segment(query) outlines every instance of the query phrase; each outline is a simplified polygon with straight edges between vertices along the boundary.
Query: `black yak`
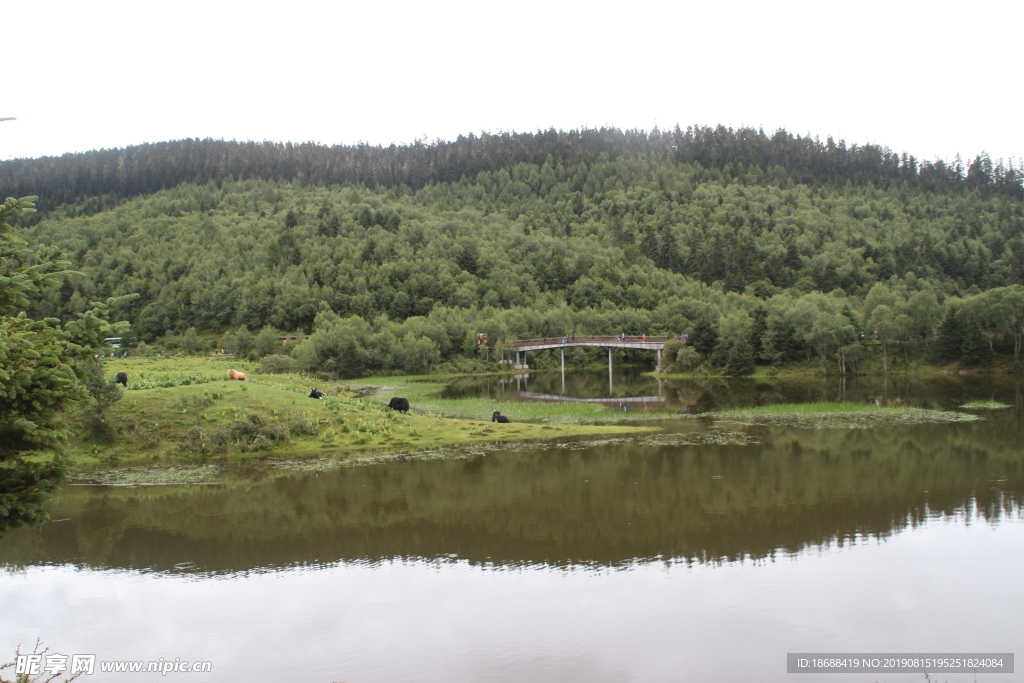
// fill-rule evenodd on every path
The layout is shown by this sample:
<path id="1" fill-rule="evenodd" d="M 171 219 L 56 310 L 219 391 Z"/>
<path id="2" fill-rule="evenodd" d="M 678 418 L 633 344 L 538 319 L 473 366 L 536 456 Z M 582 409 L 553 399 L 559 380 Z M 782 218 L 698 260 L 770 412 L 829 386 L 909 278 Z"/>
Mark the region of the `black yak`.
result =
<path id="1" fill-rule="evenodd" d="M 404 413 L 407 413 L 410 407 L 407 399 L 397 397 L 393 397 L 387 406 L 390 409 Z"/>
<path id="2" fill-rule="evenodd" d="M 118 383 L 122 385 L 126 388 L 127 387 L 128 377 L 125 372 L 118 372 L 115 377 L 115 383 Z"/>
<path id="3" fill-rule="evenodd" d="M 325 395 L 314 387 L 311 391 L 309 395 L 310 398 L 319 399 Z"/>
<path id="4" fill-rule="evenodd" d="M 500 411 L 495 411 L 492 415 L 492 422 L 503 423 L 510 423 L 509 418 L 501 414 Z"/>

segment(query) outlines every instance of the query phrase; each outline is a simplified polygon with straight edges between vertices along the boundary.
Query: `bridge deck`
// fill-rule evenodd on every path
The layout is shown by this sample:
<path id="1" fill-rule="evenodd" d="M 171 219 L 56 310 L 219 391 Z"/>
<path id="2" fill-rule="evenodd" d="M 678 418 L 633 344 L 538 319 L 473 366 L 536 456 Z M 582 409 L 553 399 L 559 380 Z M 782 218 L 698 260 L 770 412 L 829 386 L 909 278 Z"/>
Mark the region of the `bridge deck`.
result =
<path id="1" fill-rule="evenodd" d="M 578 336 L 574 335 L 567 337 L 545 338 L 514 341 L 512 345 L 514 351 L 526 351 L 581 346 L 615 348 L 627 348 L 653 350 L 661 350 L 670 337 L 664 336 L 648 336 L 643 340 L 641 336 L 631 335 L 624 340 L 617 336 Z"/>

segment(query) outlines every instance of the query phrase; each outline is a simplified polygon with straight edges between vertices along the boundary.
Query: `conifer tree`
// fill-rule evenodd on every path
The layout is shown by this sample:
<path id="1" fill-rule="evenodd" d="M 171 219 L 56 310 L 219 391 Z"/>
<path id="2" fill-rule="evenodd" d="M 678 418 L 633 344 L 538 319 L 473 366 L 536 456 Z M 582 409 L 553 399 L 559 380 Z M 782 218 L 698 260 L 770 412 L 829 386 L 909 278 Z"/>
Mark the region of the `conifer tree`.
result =
<path id="1" fill-rule="evenodd" d="M 743 376 L 751 374 L 754 370 L 755 363 L 754 362 L 755 358 L 753 350 L 750 344 L 746 339 L 742 337 L 733 342 L 727 354 L 726 359 L 725 370 L 728 375 L 735 376 Z"/>
<path id="2" fill-rule="evenodd" d="M 713 352 L 718 344 L 719 337 L 716 328 L 708 321 L 702 318 L 695 326 L 689 336 L 689 341 L 697 352 L 706 358 Z"/>
<path id="3" fill-rule="evenodd" d="M 58 251 L 42 249 L 33 254 L 25 248 L 25 242 L 11 234 L 9 221 L 33 209 L 35 197 L 8 198 L 0 208 L 0 531 L 25 523 L 42 523 L 47 517 L 41 506 L 63 477 L 65 466 L 59 453 L 49 462 L 29 461 L 24 456 L 46 448 L 58 453 L 68 433 L 62 418 L 64 412 L 87 394 L 75 371 L 101 347 L 103 338 L 127 330 L 127 323 L 111 325 L 108 320 L 109 307 L 128 298 L 110 299 L 60 327 L 56 319 L 33 320 L 25 313 L 44 287 L 58 283 L 70 265 Z"/>
<path id="4" fill-rule="evenodd" d="M 768 326 L 767 322 L 768 314 L 764 306 L 760 306 L 751 313 L 753 321 L 750 334 L 750 345 L 755 360 L 763 358 L 764 348 L 764 338 L 768 331 Z"/>
<path id="5" fill-rule="evenodd" d="M 659 247 L 657 237 L 654 231 L 649 227 L 643 227 L 643 237 L 640 244 L 640 250 L 642 254 L 656 263 L 659 261 Z"/>
<path id="6" fill-rule="evenodd" d="M 947 361 L 958 360 L 961 355 L 964 338 L 964 328 L 955 310 L 951 307 L 947 311 L 943 320 L 937 330 L 939 336 L 935 348 L 936 358 L 941 361 Z"/>
<path id="7" fill-rule="evenodd" d="M 966 325 L 964 334 L 960 349 L 960 359 L 965 363 L 972 365 L 978 365 L 988 362 L 992 357 L 991 351 L 979 325 L 972 322 Z"/>
<path id="8" fill-rule="evenodd" d="M 660 232 L 660 241 L 659 254 L 657 263 L 660 268 L 677 272 L 681 270 L 681 264 L 679 256 L 677 243 L 672 231 L 672 227 L 667 222 L 662 225 Z"/>

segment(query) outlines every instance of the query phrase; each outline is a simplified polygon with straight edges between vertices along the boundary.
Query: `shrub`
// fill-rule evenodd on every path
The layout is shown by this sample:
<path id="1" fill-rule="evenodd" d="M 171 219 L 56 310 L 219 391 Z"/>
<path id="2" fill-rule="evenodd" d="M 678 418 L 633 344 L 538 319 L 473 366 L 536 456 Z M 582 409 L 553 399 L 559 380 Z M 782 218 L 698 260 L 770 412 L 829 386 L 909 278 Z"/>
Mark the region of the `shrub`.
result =
<path id="1" fill-rule="evenodd" d="M 112 426 L 107 423 L 97 415 L 93 415 L 88 418 L 88 425 L 92 439 L 99 443 L 109 444 L 115 442 L 116 434 Z"/>
<path id="2" fill-rule="evenodd" d="M 198 427 L 191 427 L 186 434 L 186 440 L 190 448 L 205 451 L 206 449 L 206 445 L 202 429 Z"/>
<path id="3" fill-rule="evenodd" d="M 226 451 L 231 442 L 231 433 L 229 430 L 222 428 L 218 428 L 213 434 L 210 441 L 214 451 L 218 452 L 222 452 Z"/>
<path id="4" fill-rule="evenodd" d="M 679 352 L 686 346 L 680 339 L 672 338 L 665 343 L 662 353 L 662 360 L 663 368 L 668 372 L 672 372 L 676 371 L 673 367 Z"/>
<path id="5" fill-rule="evenodd" d="M 303 412 L 293 416 L 289 423 L 290 434 L 308 436 L 315 435 L 319 432 L 320 426 L 320 419 L 311 413 Z"/>
<path id="6" fill-rule="evenodd" d="M 297 365 L 295 359 L 285 355 L 277 354 L 264 356 L 261 360 L 261 366 L 259 372 L 262 374 L 275 374 L 292 373 L 296 371 Z"/>
<path id="7" fill-rule="evenodd" d="M 686 346 L 678 352 L 676 362 L 681 371 L 687 371 L 695 370 L 700 364 L 702 360 L 698 352 L 692 347 Z"/>
<path id="8" fill-rule="evenodd" d="M 262 436 L 271 441 L 285 442 L 290 440 L 290 435 L 289 428 L 282 424 L 270 424 L 262 429 Z"/>
<path id="9" fill-rule="evenodd" d="M 259 451 L 268 450 L 272 444 L 262 435 L 257 435 L 252 441 L 244 445 L 244 447 L 240 444 L 240 450 L 246 451 Z"/>
<path id="10" fill-rule="evenodd" d="M 82 363 L 79 367 L 80 378 L 83 385 L 92 399 L 92 410 L 100 423 L 105 423 L 104 412 L 114 403 L 122 399 L 122 390 L 121 386 L 107 379 L 104 366 L 102 362 L 90 359 Z"/>
<path id="11" fill-rule="evenodd" d="M 260 428 L 263 422 L 255 415 L 250 415 L 244 419 L 236 420 L 232 427 L 231 431 L 234 438 L 238 441 L 240 445 L 253 441 L 260 433 Z"/>
<path id="12" fill-rule="evenodd" d="M 669 373 L 680 372 L 687 372 L 695 370 L 703 361 L 699 353 L 691 346 L 682 344 L 669 346 L 671 342 L 666 344 L 665 350 L 663 353 L 663 358 L 664 370 Z"/>

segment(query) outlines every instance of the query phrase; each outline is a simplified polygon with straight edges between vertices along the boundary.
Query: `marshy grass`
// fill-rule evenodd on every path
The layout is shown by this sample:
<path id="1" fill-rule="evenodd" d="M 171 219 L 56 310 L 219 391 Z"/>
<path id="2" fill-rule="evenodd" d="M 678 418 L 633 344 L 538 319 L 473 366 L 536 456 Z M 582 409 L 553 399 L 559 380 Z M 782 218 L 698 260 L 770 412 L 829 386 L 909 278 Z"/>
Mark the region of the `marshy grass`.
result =
<path id="1" fill-rule="evenodd" d="M 971 410 L 991 410 L 1011 408 L 1013 406 L 995 401 L 978 401 L 971 401 L 960 406 L 961 408 Z"/>
<path id="2" fill-rule="evenodd" d="M 784 426 L 802 428 L 834 428 L 847 429 L 883 426 L 964 422 L 980 420 L 978 416 L 964 413 L 917 408 L 906 406 L 888 406 L 869 403 L 850 403 L 820 402 L 822 403 L 777 404 L 705 413 L 694 417 L 712 418 L 718 421 L 749 426 Z"/>

